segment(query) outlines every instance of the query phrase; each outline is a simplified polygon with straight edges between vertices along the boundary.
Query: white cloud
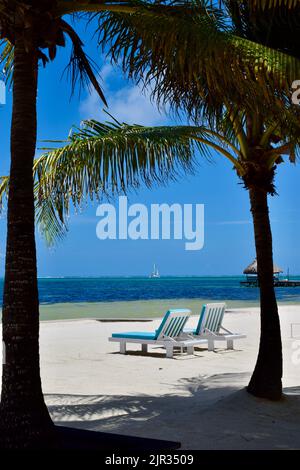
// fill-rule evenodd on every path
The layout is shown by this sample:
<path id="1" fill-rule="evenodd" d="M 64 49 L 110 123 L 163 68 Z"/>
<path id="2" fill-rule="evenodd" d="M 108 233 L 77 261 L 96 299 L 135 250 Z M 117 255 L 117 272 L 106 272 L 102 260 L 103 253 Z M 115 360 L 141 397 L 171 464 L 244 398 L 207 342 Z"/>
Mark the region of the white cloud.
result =
<path id="1" fill-rule="evenodd" d="M 124 81 L 120 81 L 120 72 L 113 68 L 112 64 L 105 64 L 100 71 L 100 75 L 104 83 L 104 91 L 108 106 L 107 111 L 119 121 L 123 121 L 131 124 L 154 125 L 160 125 L 165 124 L 169 121 L 166 116 L 158 111 L 157 107 L 150 99 L 150 91 L 146 92 L 142 91 L 141 87 Z M 87 98 L 80 103 L 80 112 L 83 119 L 95 119 L 103 121 L 110 119 L 103 111 L 103 106 L 96 92 L 94 90 Z"/>

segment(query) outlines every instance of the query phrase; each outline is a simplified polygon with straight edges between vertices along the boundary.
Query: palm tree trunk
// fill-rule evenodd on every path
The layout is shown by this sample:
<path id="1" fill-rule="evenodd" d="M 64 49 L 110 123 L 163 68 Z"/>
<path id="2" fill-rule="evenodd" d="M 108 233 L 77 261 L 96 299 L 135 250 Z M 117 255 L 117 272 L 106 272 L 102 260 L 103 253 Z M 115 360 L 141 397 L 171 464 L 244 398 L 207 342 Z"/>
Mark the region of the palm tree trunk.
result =
<path id="1" fill-rule="evenodd" d="M 268 200 L 268 196 L 267 191 L 256 187 L 249 188 L 250 195 L 251 209 L 254 224 L 255 240 L 258 269 L 258 275 L 260 290 L 261 324 L 261 333 L 259 351 L 258 357 L 254 372 L 247 389 L 252 394 L 259 397 L 277 400 L 282 397 L 282 348 L 279 316 L 273 281 L 273 261 L 272 236 L 269 217 Z"/>
<path id="2" fill-rule="evenodd" d="M 2 389 L 0 412 L 0 446 L 5 447 L 37 447 L 53 425 L 44 402 L 41 386 L 39 362 L 39 310 L 34 222 L 33 165 L 36 143 L 36 106 L 38 63 L 36 50 L 25 51 L 22 38 L 18 38 L 15 45 L 12 124 L 11 131 L 11 161 L 8 212 L 6 262 L 3 309 L 3 336 L 5 359 L 3 366 Z"/>

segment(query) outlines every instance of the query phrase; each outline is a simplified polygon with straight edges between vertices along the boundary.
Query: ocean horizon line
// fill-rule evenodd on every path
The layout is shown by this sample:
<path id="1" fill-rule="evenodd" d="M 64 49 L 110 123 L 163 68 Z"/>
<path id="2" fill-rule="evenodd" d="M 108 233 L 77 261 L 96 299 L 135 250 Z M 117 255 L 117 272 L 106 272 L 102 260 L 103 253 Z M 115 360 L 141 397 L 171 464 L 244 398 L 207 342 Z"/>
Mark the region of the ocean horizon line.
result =
<path id="1" fill-rule="evenodd" d="M 145 274 L 145 275 L 140 274 L 132 275 L 123 275 L 86 275 L 82 276 L 78 275 L 56 276 L 38 276 L 38 279 L 42 280 L 53 279 L 106 279 L 104 278 L 118 279 L 122 278 L 127 279 L 133 278 L 150 279 L 150 276 Z M 165 274 L 160 276 L 156 279 L 173 278 L 222 278 L 226 277 L 231 278 L 244 277 L 243 274 L 219 274 L 208 275 L 202 274 L 196 275 L 180 274 L 176 275 L 172 274 Z M 0 276 L 0 281 L 4 280 L 4 276 Z M 292 275 L 295 277 L 300 277 L 300 273 L 299 275 Z"/>
<path id="2" fill-rule="evenodd" d="M 123 279 L 137 279 L 135 278 L 143 279 L 150 279 L 150 275 L 143 275 L 137 274 L 135 275 L 86 275 L 82 276 L 78 275 L 56 276 L 38 276 L 38 280 L 57 279 L 57 280 L 66 279 Z M 211 274 L 207 275 L 203 274 L 196 275 L 184 274 L 180 275 L 168 274 L 163 274 L 165 275 L 160 275 L 160 277 L 152 280 L 156 281 L 160 279 L 173 278 L 175 279 L 180 278 L 234 278 L 243 278 L 246 276 L 243 274 Z M 290 274 L 289 277 L 292 278 L 300 278 L 300 274 Z M 0 275 L 0 281 L 4 281 L 4 277 Z M 285 277 L 284 275 L 281 277 Z"/>

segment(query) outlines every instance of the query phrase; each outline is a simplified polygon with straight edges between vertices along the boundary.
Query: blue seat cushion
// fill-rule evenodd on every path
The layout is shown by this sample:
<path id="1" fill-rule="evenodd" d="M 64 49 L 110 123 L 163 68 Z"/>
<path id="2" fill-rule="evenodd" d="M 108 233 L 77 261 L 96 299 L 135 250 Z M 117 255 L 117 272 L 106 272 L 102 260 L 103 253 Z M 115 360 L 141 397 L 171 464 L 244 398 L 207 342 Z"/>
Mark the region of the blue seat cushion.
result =
<path id="1" fill-rule="evenodd" d="M 148 340 L 155 340 L 156 338 L 156 332 L 123 332 L 121 333 L 113 333 L 112 336 L 114 338 L 122 338 Z"/>

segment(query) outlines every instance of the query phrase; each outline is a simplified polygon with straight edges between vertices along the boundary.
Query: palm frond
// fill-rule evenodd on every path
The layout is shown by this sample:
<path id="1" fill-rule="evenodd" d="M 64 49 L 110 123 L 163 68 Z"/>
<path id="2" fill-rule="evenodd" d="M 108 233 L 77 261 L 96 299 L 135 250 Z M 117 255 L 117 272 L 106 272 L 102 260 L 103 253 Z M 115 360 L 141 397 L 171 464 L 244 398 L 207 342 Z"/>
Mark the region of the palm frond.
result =
<path id="1" fill-rule="evenodd" d="M 93 13 L 105 10 L 121 12 L 125 13 L 132 13 L 136 11 L 140 4 L 140 0 L 111 0 L 107 1 L 103 0 L 102 1 L 96 0 L 69 0 L 58 0 L 57 3 L 57 9 L 56 7 L 57 16 L 70 15 L 74 16 L 81 17 L 87 14 Z M 165 3 L 163 0 L 156 0 L 156 4 Z"/>
<path id="2" fill-rule="evenodd" d="M 300 57 L 299 51 L 300 45 L 300 41 L 298 32 L 300 23 L 300 3 L 298 0 L 293 2 L 287 1 L 257 1 L 243 0 L 238 2 L 234 0 L 223 0 L 223 3 L 227 9 L 229 15 L 232 19 L 235 27 L 242 36 L 275 49 L 282 51 L 299 59 Z"/>
<path id="3" fill-rule="evenodd" d="M 65 46 L 64 34 L 68 35 L 72 44 L 72 51 L 69 63 L 65 70 L 67 72 L 71 82 L 72 94 L 78 84 L 80 88 L 85 87 L 89 89 L 92 87 L 95 89 L 103 103 L 107 106 L 106 100 L 100 85 L 97 76 L 98 71 L 96 65 L 90 57 L 83 51 L 83 44 L 80 38 L 75 31 L 66 21 L 59 19 L 58 21 L 59 27 L 57 27 L 57 36 L 60 46 Z M 0 42 L 0 67 L 2 67 L 7 83 L 12 81 L 14 57 L 14 46 L 6 39 L 2 39 Z M 43 51 L 39 50 L 39 57 L 45 66 L 50 59 L 54 60 L 56 56 L 56 45 L 49 47 L 49 59 Z"/>
<path id="4" fill-rule="evenodd" d="M 45 153 L 35 161 L 34 168 L 36 216 L 36 222 L 49 245 L 63 237 L 68 229 L 68 217 L 71 205 L 80 210 L 90 200 L 108 198 L 139 188 L 142 184 L 148 187 L 166 184 L 170 181 L 179 179 L 186 173 L 192 173 L 198 168 L 199 160 L 198 155 L 211 159 L 211 150 L 215 150 L 230 161 L 240 176 L 243 174 L 244 164 L 248 157 L 243 148 L 243 141 L 239 134 L 246 135 L 246 114 L 230 107 L 216 129 L 203 126 L 171 126 L 147 127 L 122 123 L 117 121 L 102 123 L 93 120 L 85 121 L 83 127 L 72 131 L 66 142 L 56 141 L 61 147 L 53 148 L 54 141 L 49 141 L 52 147 L 44 149 Z M 259 144 L 264 151 L 263 155 L 267 158 L 262 164 L 272 166 L 278 161 L 281 153 L 288 153 L 293 162 L 300 149 L 299 118 L 295 115 L 284 114 L 285 120 L 279 121 L 270 119 L 264 123 Z M 8 191 L 9 180 L 6 176 L 0 180 L 0 203 Z M 245 137 L 253 144 L 251 134 Z M 274 147 L 270 146 L 270 142 L 277 143 Z"/>
<path id="5" fill-rule="evenodd" d="M 256 6 L 261 7 L 262 9 L 275 7 L 283 5 L 289 7 L 287 8 L 291 9 L 298 6 L 299 4 L 299 0 L 253 0 L 253 5 Z"/>
<path id="6" fill-rule="evenodd" d="M 193 154 L 191 144 L 183 132 L 192 129 L 188 126 L 168 127 L 147 127 L 115 122 L 100 123 L 93 120 L 83 122 L 83 128 L 74 130 L 70 135 L 68 144 L 61 148 L 51 150 L 41 159 L 43 179 L 47 174 L 47 182 L 53 187 L 57 178 L 61 177 L 63 171 L 63 179 L 68 189 L 67 193 L 75 196 L 73 201 L 76 205 L 76 195 L 104 193 L 108 195 L 125 191 L 130 187 L 138 187 L 142 182 L 150 186 L 154 182 L 163 183 L 166 179 L 178 177 L 177 169 L 181 168 L 188 172 L 190 168 Z M 80 175 L 83 171 L 84 178 L 76 180 L 74 170 L 75 166 Z M 202 128 L 192 128 L 204 132 Z"/>
<path id="7" fill-rule="evenodd" d="M 242 37 L 233 35 L 222 12 L 214 7 L 208 10 L 206 1 L 194 1 L 174 2 L 169 6 L 155 10 L 155 6 L 142 5 L 137 13 L 132 14 L 109 12 L 101 12 L 97 15 L 99 20 L 99 42 L 108 53 L 114 63 L 121 64 L 125 73 L 136 81 L 142 81 L 144 85 L 152 88 L 154 97 L 162 104 L 170 104 L 176 109 L 183 107 L 192 115 L 197 110 L 203 112 L 215 112 L 226 93 L 227 99 L 237 103 L 272 102 L 275 92 L 285 95 L 290 93 L 290 83 L 300 75 L 300 60 Z"/>
<path id="8" fill-rule="evenodd" d="M 7 84 L 11 83 L 12 79 L 13 70 L 14 54 L 14 47 L 7 39 L 3 39 L 1 40 L 0 41 L 0 67 L 4 74 Z"/>
<path id="9" fill-rule="evenodd" d="M 1 213 L 5 204 L 5 201 L 8 195 L 9 181 L 9 177 L 7 176 L 4 176 L 0 177 L 0 211 Z"/>
<path id="10" fill-rule="evenodd" d="M 36 204 L 35 205 L 35 217 L 36 223 L 41 234 L 44 238 L 48 246 L 54 245 L 57 242 L 62 240 L 68 231 L 68 223 L 67 216 L 61 214 L 59 208 L 55 205 L 55 201 L 49 197 L 43 197 L 40 190 L 38 183 L 35 183 L 35 187 L 34 191 Z"/>
<path id="11" fill-rule="evenodd" d="M 34 167 L 34 176 L 35 182 L 34 186 L 35 208 L 35 218 L 39 230 L 48 245 L 52 245 L 58 241 L 62 240 L 68 231 L 68 224 L 67 217 L 62 215 L 51 198 L 47 198 L 42 196 L 37 179 L 37 174 L 39 170 L 40 159 L 36 159 Z M 0 177 L 0 214 L 2 213 L 8 199 L 9 185 L 9 176 Z"/>
<path id="12" fill-rule="evenodd" d="M 67 220 L 71 204 L 76 208 L 80 208 L 89 200 L 108 198 L 136 189 L 143 184 L 149 187 L 156 184 L 162 185 L 179 178 L 186 172 L 192 173 L 197 166 L 196 151 L 200 151 L 203 156 L 210 159 L 209 142 L 214 149 L 216 139 L 203 127 L 184 126 L 162 127 L 146 127 L 117 122 L 101 123 L 92 120 L 84 122 L 83 128 L 74 130 L 71 134 L 66 145 L 53 149 L 47 149 L 44 155 L 35 162 L 36 188 L 37 221 L 48 242 L 58 238 L 67 231 Z"/>
<path id="13" fill-rule="evenodd" d="M 74 92 L 76 85 L 83 86 L 90 88 L 90 84 L 94 88 L 103 102 L 107 106 L 106 100 L 102 90 L 99 84 L 99 81 L 96 77 L 97 73 L 97 69 L 96 65 L 87 54 L 83 51 L 83 43 L 73 28 L 68 23 L 61 19 L 60 22 L 62 29 L 71 39 L 73 49 L 69 63 L 66 69 L 70 76 L 72 88 L 72 92 Z"/>

